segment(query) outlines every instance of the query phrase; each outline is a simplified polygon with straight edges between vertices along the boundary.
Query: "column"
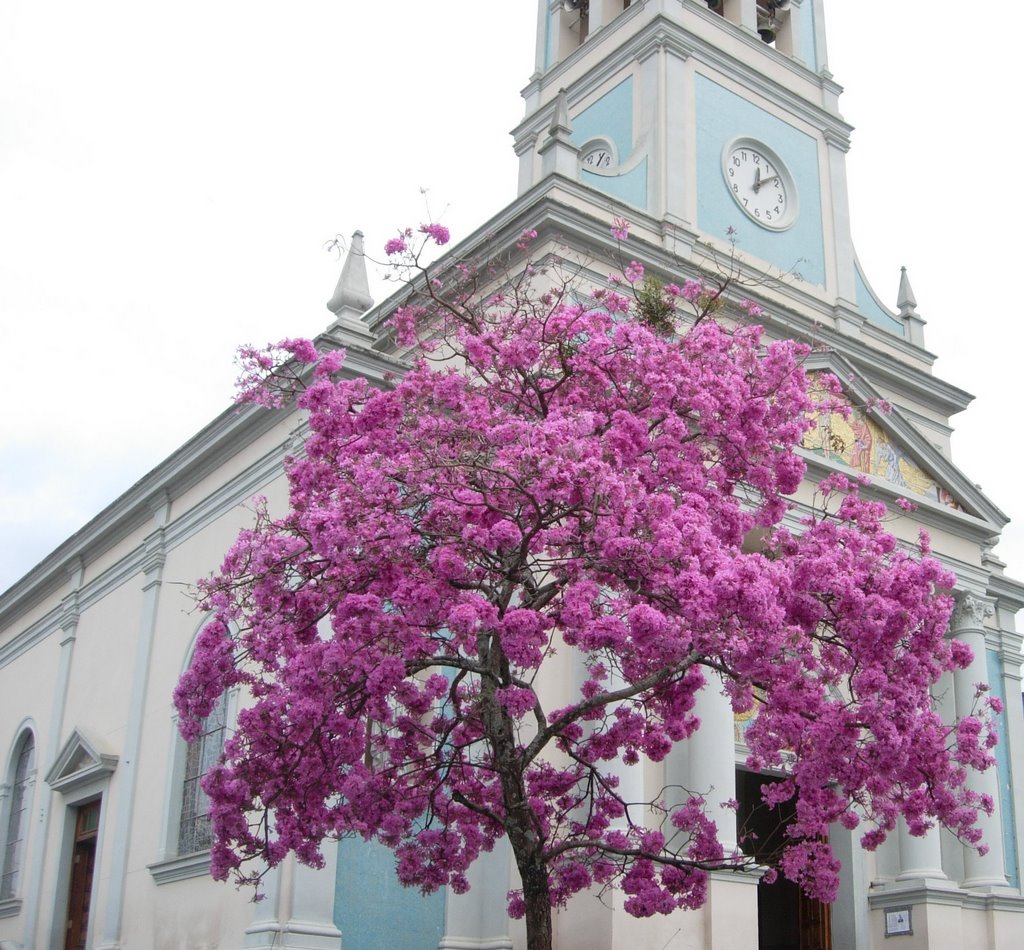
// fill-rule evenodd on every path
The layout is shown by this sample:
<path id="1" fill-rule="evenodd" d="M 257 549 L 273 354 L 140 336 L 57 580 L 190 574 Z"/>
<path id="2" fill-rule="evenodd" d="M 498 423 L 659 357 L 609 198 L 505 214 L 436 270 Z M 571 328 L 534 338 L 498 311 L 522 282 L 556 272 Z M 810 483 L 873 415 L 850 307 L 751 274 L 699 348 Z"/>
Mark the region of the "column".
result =
<path id="1" fill-rule="evenodd" d="M 756 0 L 724 0 L 724 16 L 730 21 L 737 24 L 749 32 L 756 34 L 757 30 L 757 5 Z"/>
<path id="2" fill-rule="evenodd" d="M 706 815 L 717 824 L 719 839 L 727 856 L 737 849 L 736 811 L 721 804 L 736 799 L 734 718 L 729 698 L 722 693 L 723 681 L 716 672 L 705 670 L 706 685 L 697 696 L 694 712 L 700 719 L 700 727 L 688 741 L 688 774 L 687 787 L 691 793 L 706 796 Z"/>
<path id="3" fill-rule="evenodd" d="M 938 827 L 932 828 L 924 836 L 915 836 L 910 834 L 906 821 L 901 818 L 898 827 L 899 859 L 899 872 L 895 880 L 900 881 L 925 879 L 946 881 L 947 877 L 942 869 L 941 846 Z"/>
<path id="4" fill-rule="evenodd" d="M 954 672 L 954 697 L 957 718 L 962 718 L 975 713 L 977 703 L 976 684 L 988 682 L 984 619 L 993 614 L 991 602 L 969 592 L 960 596 L 950 624 L 951 634 L 970 648 L 974 658 L 968 668 Z M 994 802 L 993 814 L 989 817 L 980 812 L 978 822 L 989 850 L 984 856 L 971 847 L 964 847 L 965 880 L 960 885 L 965 888 L 982 889 L 1007 886 L 1004 870 L 1003 840 L 1000 816 L 998 779 L 995 766 L 984 772 L 968 771 L 967 785 L 971 790 L 991 796 Z"/>
<path id="5" fill-rule="evenodd" d="M 646 818 L 644 775 L 645 760 L 641 754 L 640 760 L 634 765 L 627 764 L 619 757 L 607 763 L 598 763 L 598 767 L 619 779 L 617 794 L 630 810 L 628 816 L 635 824 L 642 825 Z M 611 669 L 606 688 L 612 691 L 622 688 L 626 683 L 617 670 Z M 624 828 L 627 824 L 626 816 L 613 824 Z M 609 707 L 606 712 L 609 719 L 614 719 L 614 707 Z"/>

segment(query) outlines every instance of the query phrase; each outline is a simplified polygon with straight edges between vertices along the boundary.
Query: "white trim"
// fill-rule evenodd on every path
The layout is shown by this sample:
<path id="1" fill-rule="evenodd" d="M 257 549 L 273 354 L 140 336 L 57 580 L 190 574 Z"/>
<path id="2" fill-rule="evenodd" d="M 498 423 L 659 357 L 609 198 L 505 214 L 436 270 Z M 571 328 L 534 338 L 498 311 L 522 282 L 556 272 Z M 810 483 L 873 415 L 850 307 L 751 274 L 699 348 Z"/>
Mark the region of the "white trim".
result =
<path id="1" fill-rule="evenodd" d="M 0 901 L 0 919 L 15 917 L 20 914 L 22 906 L 22 899 L 16 897 L 6 900 Z"/>
<path id="2" fill-rule="evenodd" d="M 158 886 L 182 880 L 210 875 L 210 852 L 206 850 L 189 855 L 180 856 L 155 862 L 146 866 Z"/>

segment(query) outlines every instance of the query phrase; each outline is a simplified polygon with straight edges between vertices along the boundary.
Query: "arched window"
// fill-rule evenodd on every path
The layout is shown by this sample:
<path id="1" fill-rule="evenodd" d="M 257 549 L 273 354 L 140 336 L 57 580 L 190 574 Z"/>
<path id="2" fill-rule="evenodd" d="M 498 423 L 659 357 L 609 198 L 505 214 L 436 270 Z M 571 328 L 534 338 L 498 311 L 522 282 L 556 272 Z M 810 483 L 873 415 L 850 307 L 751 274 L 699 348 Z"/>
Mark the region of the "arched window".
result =
<path id="1" fill-rule="evenodd" d="M 208 798 L 201 786 L 201 779 L 220 756 L 226 738 L 227 718 L 227 693 L 225 692 L 216 706 L 203 721 L 199 736 L 187 746 L 182 784 L 180 816 L 178 826 L 178 855 L 186 855 L 209 849 L 212 840 Z"/>
<path id="2" fill-rule="evenodd" d="M 31 796 L 35 775 L 35 743 L 33 733 L 25 731 L 15 757 L 10 792 L 10 799 L 3 842 L 2 862 L 0 866 L 0 900 L 9 900 L 17 896 L 25 855 L 25 848 L 29 825 L 29 812 L 31 805 Z"/>
<path id="3" fill-rule="evenodd" d="M 212 841 L 209 799 L 201 787 L 202 779 L 219 758 L 230 733 L 237 710 L 238 689 L 230 689 L 224 693 L 210 713 L 201 723 L 199 734 L 193 742 L 187 743 L 180 736 L 177 716 L 168 696 L 169 758 L 162 823 L 156 860 L 147 867 L 156 883 L 160 885 L 208 874 Z M 182 672 L 191 664 L 198 637 L 211 618 L 206 615 L 196 627 L 190 645 L 183 655 Z"/>

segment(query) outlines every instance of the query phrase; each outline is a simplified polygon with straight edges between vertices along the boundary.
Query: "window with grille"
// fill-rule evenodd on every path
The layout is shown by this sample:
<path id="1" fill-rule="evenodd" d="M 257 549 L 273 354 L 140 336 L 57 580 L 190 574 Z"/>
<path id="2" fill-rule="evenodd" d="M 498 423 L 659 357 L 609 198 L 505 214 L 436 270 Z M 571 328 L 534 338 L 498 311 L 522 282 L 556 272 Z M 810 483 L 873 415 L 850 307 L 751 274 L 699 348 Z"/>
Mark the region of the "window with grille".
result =
<path id="1" fill-rule="evenodd" d="M 16 759 L 7 824 L 0 878 L 0 900 L 12 899 L 17 894 L 20 875 L 24 860 L 25 846 L 28 830 L 28 816 L 35 765 L 35 744 L 33 735 L 27 732 L 22 740 Z"/>
<path id="2" fill-rule="evenodd" d="M 227 706 L 227 693 L 223 693 L 217 705 L 203 721 L 200 735 L 187 746 L 182 792 L 182 801 L 178 839 L 178 854 L 185 855 L 206 850 L 211 846 L 212 838 L 208 798 L 201 786 L 201 780 L 208 770 L 217 762 L 222 750 L 226 736 Z"/>

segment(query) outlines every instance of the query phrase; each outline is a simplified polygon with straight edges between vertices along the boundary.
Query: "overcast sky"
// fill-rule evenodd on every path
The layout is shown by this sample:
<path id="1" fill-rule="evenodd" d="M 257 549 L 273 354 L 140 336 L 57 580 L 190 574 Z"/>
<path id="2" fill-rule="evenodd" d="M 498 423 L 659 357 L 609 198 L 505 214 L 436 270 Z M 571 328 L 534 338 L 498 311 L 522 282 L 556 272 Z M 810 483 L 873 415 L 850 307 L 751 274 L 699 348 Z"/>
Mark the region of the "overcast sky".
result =
<path id="1" fill-rule="evenodd" d="M 384 3 L 236 0 L 150 4 L 139 0 L 7 0 L 0 12 L 0 394 L 0 591 L 229 404 L 236 344 L 318 333 L 330 322 L 326 307 L 341 265 L 323 246 L 333 235 L 361 228 L 375 249 L 398 227 L 425 219 L 423 187 L 433 215 L 462 237 L 515 197 L 516 163 L 508 133 L 522 116 L 521 90 L 533 68 L 535 2 L 463 4 L 399 0 Z M 1024 523 L 1024 496 L 1017 487 L 1021 318 L 1015 292 L 1023 208 L 1018 134 L 1018 5 L 1002 0 L 977 7 L 912 0 L 833 0 L 827 3 L 831 71 L 843 86 L 842 113 L 856 127 L 849 162 L 855 240 L 868 277 L 890 307 L 895 303 L 900 265 L 908 266 L 939 376 L 979 397 L 955 423 L 954 460 L 1008 515 Z M 1024 530 L 1015 522 L 998 552 L 1024 577 Z"/>

